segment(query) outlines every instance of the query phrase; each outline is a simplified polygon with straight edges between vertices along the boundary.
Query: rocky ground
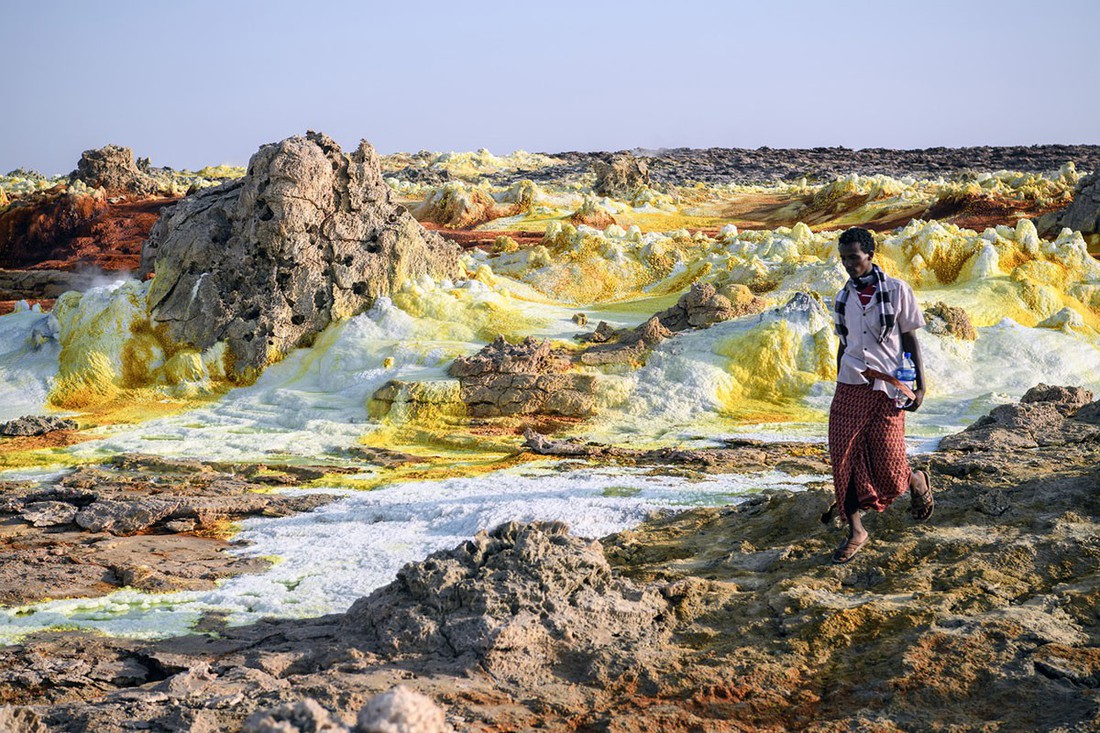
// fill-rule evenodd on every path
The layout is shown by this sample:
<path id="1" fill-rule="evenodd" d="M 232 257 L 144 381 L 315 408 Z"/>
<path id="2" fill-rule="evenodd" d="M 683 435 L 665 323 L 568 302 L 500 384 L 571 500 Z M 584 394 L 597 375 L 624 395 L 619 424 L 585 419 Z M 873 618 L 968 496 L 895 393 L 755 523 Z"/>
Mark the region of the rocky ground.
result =
<path id="1" fill-rule="evenodd" d="M 83 467 L 49 482 L 3 482 L 0 486 L 0 605 L 20 605 L 45 599 L 97 596 L 125 586 L 152 592 L 211 589 L 218 579 L 242 573 L 262 571 L 269 564 L 265 560 L 228 554 L 230 523 L 250 516 L 280 516 L 316 508 L 336 498 L 325 494 L 281 495 L 270 490 L 303 484 L 335 469 L 223 465 L 140 456 L 120 456 L 105 464 Z"/>
<path id="2" fill-rule="evenodd" d="M 915 524 L 901 505 L 866 519 L 872 542 L 847 566 L 827 562 L 843 533 L 818 521 L 831 496 L 827 490 L 764 493 L 732 508 L 696 510 L 663 517 L 600 541 L 582 541 L 560 524 L 506 525 L 404 568 L 391 584 L 358 601 L 347 613 L 306 621 L 273 621 L 154 643 L 70 633 L 44 634 L 0 651 L 0 700 L 14 707 L 0 710 L 16 731 L 209 731 L 236 730 L 258 709 L 246 730 L 343 730 L 372 696 L 399 683 L 436 701 L 454 730 L 667 731 L 1093 731 L 1100 725 L 1100 404 L 1081 390 L 1039 386 L 1016 405 L 1005 405 L 918 462 L 929 469 L 938 504 L 930 522 Z"/>

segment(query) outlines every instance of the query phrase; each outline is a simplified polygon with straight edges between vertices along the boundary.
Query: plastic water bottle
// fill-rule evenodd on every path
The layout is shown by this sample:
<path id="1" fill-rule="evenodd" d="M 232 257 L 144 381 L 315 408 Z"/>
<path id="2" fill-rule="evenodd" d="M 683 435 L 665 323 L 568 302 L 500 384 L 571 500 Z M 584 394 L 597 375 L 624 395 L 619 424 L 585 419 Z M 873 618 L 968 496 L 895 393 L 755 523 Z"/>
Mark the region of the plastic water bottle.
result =
<path id="1" fill-rule="evenodd" d="M 914 363 L 909 352 L 905 352 L 900 360 L 898 369 L 895 372 L 895 377 L 901 382 L 907 385 L 911 390 L 916 391 L 916 379 L 917 375 Z M 897 407 L 903 408 L 911 402 L 910 399 L 899 392 L 895 400 Z"/>

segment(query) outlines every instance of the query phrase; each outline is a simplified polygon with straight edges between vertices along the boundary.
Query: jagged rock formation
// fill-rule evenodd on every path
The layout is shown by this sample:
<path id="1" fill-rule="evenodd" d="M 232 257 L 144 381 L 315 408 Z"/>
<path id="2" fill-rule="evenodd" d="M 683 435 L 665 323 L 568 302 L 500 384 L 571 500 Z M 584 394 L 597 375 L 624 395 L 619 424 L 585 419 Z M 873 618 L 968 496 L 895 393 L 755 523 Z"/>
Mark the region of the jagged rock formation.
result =
<path id="1" fill-rule="evenodd" d="M 37 436 L 60 430 L 75 430 L 78 426 L 75 421 L 54 416 L 43 416 L 31 415 L 0 423 L 0 436 L 10 437 L 17 436 Z"/>
<path id="2" fill-rule="evenodd" d="M 529 338 L 520 344 L 510 344 L 501 336 L 474 355 L 456 359 L 449 368 L 450 375 L 459 379 L 461 397 L 472 417 L 491 417 L 538 414 L 571 417 L 587 417 L 593 413 L 595 406 L 595 374 L 568 373 L 570 362 L 569 356 L 550 348 L 549 341 Z"/>
<path id="3" fill-rule="evenodd" d="M 977 332 L 965 310 L 961 308 L 949 306 L 942 302 L 935 302 L 923 311 L 927 323 L 926 330 L 930 333 L 938 335 L 949 335 L 961 340 L 972 341 L 977 340 Z"/>
<path id="4" fill-rule="evenodd" d="M 1062 228 L 1069 228 L 1087 235 L 1100 235 L 1100 172 L 1095 172 L 1081 180 L 1069 206 L 1064 209 L 1041 216 L 1035 223 L 1041 236 L 1056 236 Z"/>
<path id="5" fill-rule="evenodd" d="M 140 196 L 148 196 L 157 192 L 158 188 L 154 180 L 135 164 L 132 148 L 113 145 L 108 145 L 102 148 L 84 151 L 76 169 L 70 175 L 70 180 L 83 182 L 92 188 L 102 187 L 110 194 L 132 194 Z"/>
<path id="6" fill-rule="evenodd" d="M 595 194 L 631 200 L 639 188 L 650 185 L 650 177 L 646 161 L 627 153 L 620 153 L 611 156 L 608 160 L 596 158 L 592 163 L 592 169 L 597 178 L 593 188 Z"/>
<path id="7" fill-rule="evenodd" d="M 152 321 L 165 327 L 171 340 L 203 350 L 223 341 L 229 346 L 231 378 L 246 379 L 297 346 L 306 345 L 331 321 L 363 311 L 378 297 L 421 275 L 455 278 L 461 275 L 457 247 L 423 228 L 394 200 L 380 173 L 377 154 L 365 140 L 348 156 L 329 137 L 312 132 L 262 147 L 250 160 L 246 177 L 190 196 L 163 216 L 154 228 L 142 254 L 142 270 L 157 272 L 148 297 Z"/>
<path id="8" fill-rule="evenodd" d="M 455 659 L 460 665 L 484 669 L 494 676 L 531 689 L 554 679 L 549 670 L 566 668 L 595 682 L 614 678 L 658 653 L 668 637 L 669 602 L 656 588 L 642 588 L 612 574 L 600 544 L 570 535 L 562 523 L 509 524 L 479 534 L 456 549 L 434 553 L 424 561 L 405 566 L 392 584 L 356 602 L 344 617 L 343 626 L 351 633 L 364 634 L 372 646 L 392 658 L 427 655 Z"/>

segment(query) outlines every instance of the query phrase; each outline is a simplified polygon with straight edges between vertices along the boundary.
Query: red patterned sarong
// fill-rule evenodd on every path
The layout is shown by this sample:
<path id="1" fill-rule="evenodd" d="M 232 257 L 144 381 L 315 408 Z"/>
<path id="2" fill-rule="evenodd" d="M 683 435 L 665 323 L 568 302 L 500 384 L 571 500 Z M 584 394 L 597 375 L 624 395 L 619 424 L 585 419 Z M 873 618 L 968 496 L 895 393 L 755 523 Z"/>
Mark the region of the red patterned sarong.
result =
<path id="1" fill-rule="evenodd" d="M 855 490 L 860 509 L 882 511 L 908 490 L 911 472 L 905 454 L 905 412 L 897 408 L 893 399 L 884 392 L 872 389 L 870 384 L 857 386 L 838 382 L 829 417 L 829 444 L 838 514 L 843 517 L 847 490 Z"/>

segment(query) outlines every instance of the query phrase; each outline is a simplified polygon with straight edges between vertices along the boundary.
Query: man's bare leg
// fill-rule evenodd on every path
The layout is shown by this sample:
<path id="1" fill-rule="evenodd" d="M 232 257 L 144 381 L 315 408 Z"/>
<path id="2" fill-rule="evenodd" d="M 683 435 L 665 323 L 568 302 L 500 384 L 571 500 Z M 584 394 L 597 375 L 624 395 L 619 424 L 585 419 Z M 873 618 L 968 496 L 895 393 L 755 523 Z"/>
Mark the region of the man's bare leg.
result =
<path id="1" fill-rule="evenodd" d="M 862 523 L 862 515 L 854 487 L 850 487 L 845 496 L 844 512 L 849 524 L 849 537 L 834 553 L 832 559 L 834 563 L 846 563 L 858 552 L 867 541 L 869 536 Z"/>
<path id="2" fill-rule="evenodd" d="M 928 481 L 928 473 L 924 470 L 916 470 L 911 473 L 909 486 L 910 492 L 910 514 L 917 521 L 924 521 L 932 515 L 934 508 L 934 502 L 933 493 Z"/>

